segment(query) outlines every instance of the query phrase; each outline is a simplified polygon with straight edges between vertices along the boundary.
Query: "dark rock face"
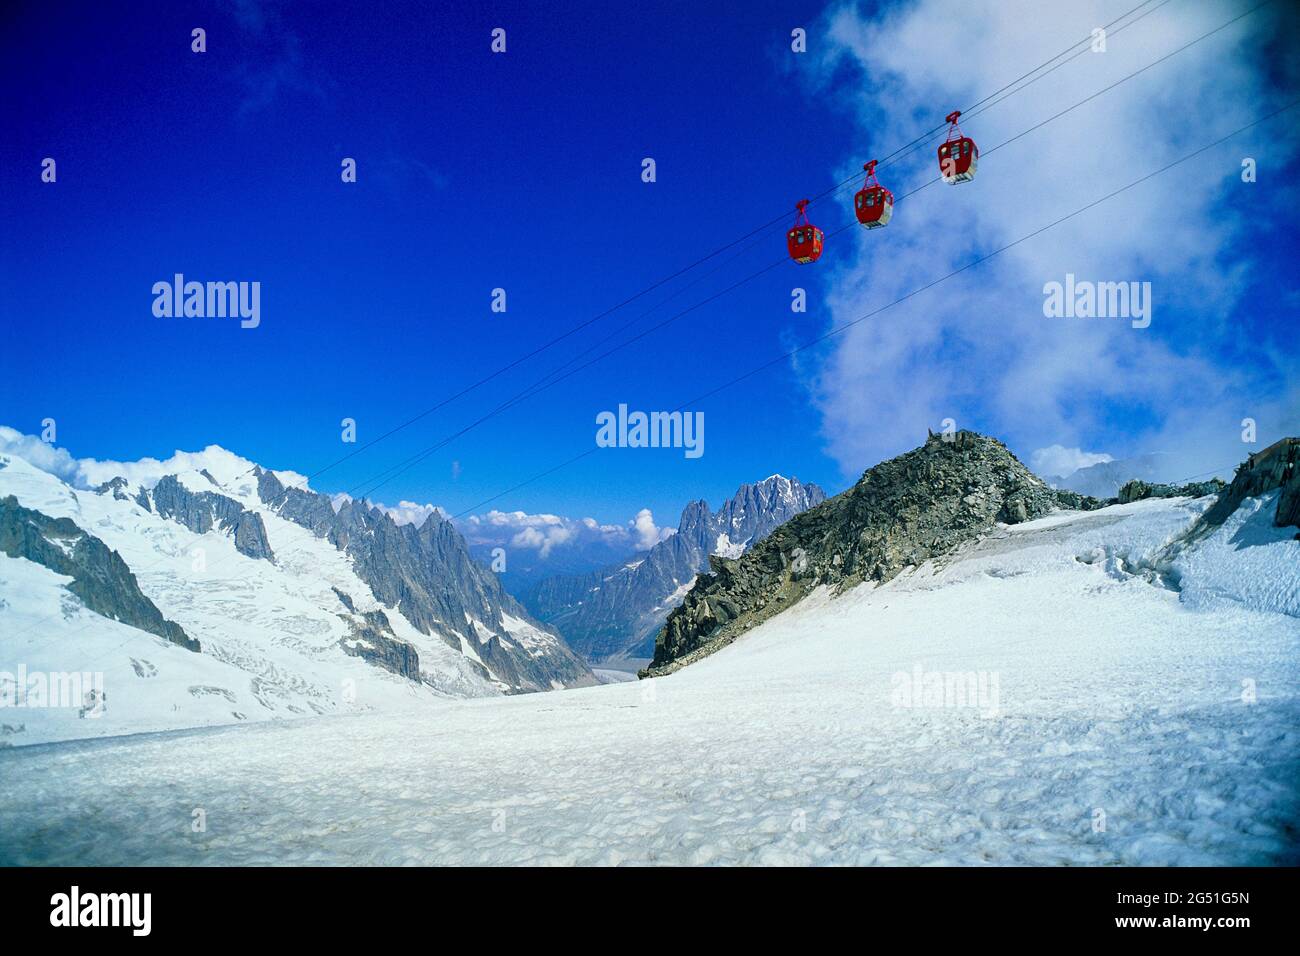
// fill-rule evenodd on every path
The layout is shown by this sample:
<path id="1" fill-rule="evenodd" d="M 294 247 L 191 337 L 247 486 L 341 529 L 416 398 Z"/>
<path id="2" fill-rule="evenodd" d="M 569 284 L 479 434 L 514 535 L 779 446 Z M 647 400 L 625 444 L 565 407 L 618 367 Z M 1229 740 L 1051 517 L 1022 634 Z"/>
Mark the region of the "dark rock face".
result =
<path id="1" fill-rule="evenodd" d="M 331 588 L 344 606 L 351 612 L 355 612 L 355 606 L 351 596 L 336 587 Z"/>
<path id="2" fill-rule="evenodd" d="M 342 642 L 344 651 L 415 682 L 420 682 L 419 660 L 417 651 L 411 645 L 397 639 L 386 616 L 381 609 L 356 615 L 342 616 L 351 629 L 351 636 Z"/>
<path id="3" fill-rule="evenodd" d="M 335 511 L 330 500 L 327 496 L 283 485 L 273 473 L 259 468 L 255 471 L 259 499 L 275 508 L 281 516 L 307 528 L 320 537 L 327 537 L 335 528 Z"/>
<path id="4" fill-rule="evenodd" d="M 238 501 L 214 492 L 193 492 L 183 486 L 175 476 L 168 475 L 159 480 L 150 493 L 141 492 L 141 496 L 152 502 L 151 510 L 163 517 L 175 520 L 193 532 L 201 534 L 209 532 L 215 527 L 233 534 L 236 549 L 247 556 L 257 559 L 274 560 L 261 516 L 244 508 Z"/>
<path id="5" fill-rule="evenodd" d="M 103 483 L 93 490 L 100 495 L 111 493 L 115 500 L 124 501 L 129 501 L 130 499 L 126 491 L 128 483 L 124 477 L 119 476 L 107 482 Z"/>
<path id="6" fill-rule="evenodd" d="M 931 435 L 925 446 L 869 469 L 853 488 L 789 520 L 737 560 L 711 557 L 712 574 L 701 576 L 680 607 L 671 613 L 656 639 L 653 663 L 641 676 L 666 674 L 727 644 L 746 629 L 791 606 L 822 583 L 843 589 L 864 581 L 886 582 L 905 568 L 946 553 L 992 529 L 997 522 L 1013 524 L 1040 517 L 1062 507 L 1097 507 L 1098 501 L 1070 492 L 1063 495 L 1029 472 L 999 441 L 963 430 L 947 437 Z"/>
<path id="7" fill-rule="evenodd" d="M 328 496 L 285 486 L 272 472 L 257 470 L 259 498 L 278 513 L 323 537 L 353 558 L 354 571 L 370 587 L 377 601 L 398 609 L 421 633 L 438 636 L 454 649 L 461 650 L 463 640 L 497 679 L 517 691 L 550 690 L 555 682 L 569 687 L 596 683 L 589 670 L 553 631 L 538 623 L 503 589 L 494 574 L 474 562 L 462 537 L 449 522 L 433 514 L 418 528 L 410 524 L 397 525 L 389 515 L 361 500 L 346 501 L 336 513 Z M 505 627 L 504 614 L 522 620 L 554 640 L 543 647 L 524 647 Z M 492 633 L 487 637 L 476 630 L 467 617 L 475 618 Z"/>
<path id="8" fill-rule="evenodd" d="M 189 637 L 179 625 L 164 618 L 161 612 L 140 590 L 136 579 L 118 553 L 109 549 L 101 540 L 83 530 L 68 518 L 56 518 L 22 507 L 13 495 L 0 500 L 0 551 L 12 557 L 30 560 L 74 580 L 67 587 L 89 609 L 103 616 L 150 633 L 195 652 L 201 651 L 199 642 Z"/>
<path id="9" fill-rule="evenodd" d="M 1211 527 L 1221 525 L 1240 505 L 1245 498 L 1257 496 L 1281 488 L 1274 523 L 1277 528 L 1300 524 L 1300 438 L 1288 437 L 1280 440 L 1262 451 L 1249 455 L 1247 460 L 1239 466 L 1232 481 L 1213 506 L 1202 517 L 1202 523 Z"/>
<path id="10" fill-rule="evenodd" d="M 1115 500 L 1121 504 L 1152 498 L 1191 497 L 1201 497 L 1220 494 L 1226 486 L 1222 480 L 1215 478 L 1208 481 L 1190 483 L 1179 486 L 1159 483 L 1153 484 L 1137 479 L 1131 480 L 1121 487 Z"/>
<path id="11" fill-rule="evenodd" d="M 1285 486 L 1279 500 L 1275 521 L 1275 525 L 1280 527 L 1291 526 L 1300 526 L 1300 482 L 1294 478 Z"/>
<path id="12" fill-rule="evenodd" d="M 575 650 L 593 662 L 620 656 L 648 658 L 653 651 L 654 637 L 668 612 L 682 600 L 682 590 L 698 574 L 709 569 L 709 555 L 721 545 L 737 554 L 794 516 L 826 499 L 820 487 L 775 475 L 759 483 L 743 485 L 715 515 L 703 499 L 688 504 L 681 514 L 677 533 L 634 560 L 584 575 L 546 578 L 524 595 L 524 602 L 542 620 L 558 628 Z"/>

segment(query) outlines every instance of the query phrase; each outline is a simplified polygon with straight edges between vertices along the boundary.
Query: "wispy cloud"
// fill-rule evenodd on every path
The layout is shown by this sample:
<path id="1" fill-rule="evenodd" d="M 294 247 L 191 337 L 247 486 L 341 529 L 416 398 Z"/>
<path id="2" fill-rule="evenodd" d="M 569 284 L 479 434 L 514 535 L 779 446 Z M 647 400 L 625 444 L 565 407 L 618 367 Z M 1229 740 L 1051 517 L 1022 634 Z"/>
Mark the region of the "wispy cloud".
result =
<path id="1" fill-rule="evenodd" d="M 1029 464 L 1036 473 L 1043 476 L 1067 476 L 1076 470 L 1098 464 L 1113 461 L 1113 456 L 1103 453 L 1085 452 L 1078 448 L 1066 448 L 1058 444 L 1034 450 L 1030 457 Z"/>
<path id="2" fill-rule="evenodd" d="M 603 524 L 590 517 L 574 518 L 552 514 L 531 514 L 521 511 L 507 512 L 495 511 L 469 517 L 457 524 L 471 545 L 504 546 L 535 551 L 540 559 L 547 559 L 558 548 L 589 550 L 594 545 L 612 549 L 645 550 L 674 533 L 673 529 L 659 528 L 649 509 L 642 509 L 626 524 Z"/>
<path id="3" fill-rule="evenodd" d="M 884 456 L 904 450 L 945 418 L 1004 437 L 1022 449 L 1105 445 L 1116 418 L 1135 417 L 1137 438 L 1204 460 L 1217 453 L 1241 457 L 1237 428 L 1245 404 L 1258 411 L 1262 431 L 1294 404 L 1295 386 L 1238 360 L 1242 333 L 1234 315 L 1255 255 L 1237 245 L 1243 221 L 1228 197 L 1243 187 L 1239 175 L 1243 150 L 1271 168 L 1285 168 L 1297 145 L 1282 125 L 1244 136 L 863 323 L 841 336 L 819 363 L 803 363 L 806 384 L 821 412 L 826 445 L 849 477 Z M 888 229 L 848 231 L 834 238 L 841 258 L 829 257 L 832 323 L 853 320 L 1187 153 L 1280 105 L 1276 91 L 1259 69 L 1258 53 L 1271 34 L 1269 17 L 1254 15 L 981 161 L 975 182 L 953 186 L 937 183 L 899 202 Z M 960 6 L 941 0 L 919 0 L 872 19 L 853 5 L 833 9 L 822 26 L 829 35 L 816 83 L 824 94 L 839 97 L 862 131 L 860 152 L 833 171 L 840 180 L 865 159 L 884 156 L 953 109 L 970 104 L 1116 15 L 1111 5 L 1014 2 Z M 1248 5 L 1188 1 L 1165 6 L 1109 40 L 1106 53 L 1088 53 L 963 126 L 985 151 L 1246 10 Z M 1047 319 L 1043 316 L 1044 284 L 1069 274 L 1096 281 L 1151 281 L 1154 293 L 1153 325 L 1139 330 L 1122 320 Z M 936 177 L 935 143 L 882 170 L 880 178 L 899 195 Z M 1300 371 L 1295 354 L 1274 357 L 1292 376 Z"/>
<path id="4" fill-rule="evenodd" d="M 241 32 L 241 47 L 245 55 L 236 68 L 236 78 L 243 88 L 243 96 L 239 108 L 240 115 L 253 115 L 271 107 L 286 95 L 300 94 L 321 101 L 327 100 L 331 82 L 319 64 L 309 61 L 305 54 L 302 38 L 287 26 L 277 5 L 269 0 L 238 0 L 233 7 L 234 20 Z"/>

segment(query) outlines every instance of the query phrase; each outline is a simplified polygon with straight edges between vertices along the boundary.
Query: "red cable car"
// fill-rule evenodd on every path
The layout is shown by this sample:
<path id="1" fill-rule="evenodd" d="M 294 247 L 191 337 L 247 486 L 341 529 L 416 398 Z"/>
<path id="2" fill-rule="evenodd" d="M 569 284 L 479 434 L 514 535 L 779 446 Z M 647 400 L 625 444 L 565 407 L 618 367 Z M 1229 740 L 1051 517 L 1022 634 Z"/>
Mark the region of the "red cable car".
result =
<path id="1" fill-rule="evenodd" d="M 816 261 L 823 252 L 823 231 L 810 223 L 806 215 L 805 208 L 810 202 L 805 198 L 796 204 L 797 212 L 796 221 L 793 228 L 787 234 L 789 255 L 798 263 L 807 263 Z"/>
<path id="2" fill-rule="evenodd" d="M 941 175 L 945 182 L 951 184 L 968 181 L 974 178 L 977 170 L 979 151 L 973 140 L 961 134 L 957 121 L 961 111 L 954 111 L 947 116 L 946 121 L 950 124 L 947 141 L 939 147 L 938 154 Z"/>
<path id="3" fill-rule="evenodd" d="M 879 184 L 875 176 L 876 159 L 864 164 L 866 176 L 863 188 L 855 194 L 855 210 L 858 221 L 867 229 L 884 227 L 891 221 L 894 198 L 892 192 Z"/>

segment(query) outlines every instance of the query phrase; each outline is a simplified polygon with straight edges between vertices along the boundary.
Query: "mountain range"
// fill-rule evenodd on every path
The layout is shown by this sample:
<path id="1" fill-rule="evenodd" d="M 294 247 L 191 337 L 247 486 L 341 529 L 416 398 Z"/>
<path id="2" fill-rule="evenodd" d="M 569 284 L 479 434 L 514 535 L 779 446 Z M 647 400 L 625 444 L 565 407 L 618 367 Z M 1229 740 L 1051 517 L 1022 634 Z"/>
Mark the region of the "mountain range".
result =
<path id="1" fill-rule="evenodd" d="M 339 652 L 316 609 L 336 587 L 352 601 L 330 609 L 351 619 L 385 619 L 418 652 L 421 675 L 449 664 L 452 649 L 366 596 L 352 556 L 327 539 L 361 527 L 327 517 L 320 537 L 283 517 L 289 497 L 269 509 L 252 486 L 209 467 L 221 490 L 177 477 L 191 493 L 231 496 L 256 518 L 208 498 L 188 499 L 185 519 L 211 528 L 199 535 L 177 520 L 103 494 L 68 490 L 13 461 L 0 470 L 0 596 L 0 684 L 13 664 L 105 667 L 106 707 L 94 698 L 52 727 L 49 707 L 0 709 L 0 738 L 16 743 L 149 728 L 131 709 L 152 706 L 152 722 L 209 716 L 181 731 L 0 749 L 0 836 L 0 865 L 925 865 L 1124 866 L 1295 865 L 1300 734 L 1300 441 L 1284 440 L 1252 454 L 1229 485 L 1202 497 L 1147 488 L 1106 503 L 1046 486 L 995 440 L 962 432 L 873 467 L 851 489 L 796 516 L 736 558 L 719 557 L 670 619 L 662 663 L 647 679 L 546 694 L 447 702 L 395 672 Z M 338 717 L 242 724 L 230 713 L 261 706 L 252 695 Z M 325 679 L 356 682 L 351 709 L 310 693 Z M 119 564 L 90 540 L 101 536 L 124 547 Z M 272 556 L 252 557 L 259 520 Z M 207 577 L 191 569 L 197 547 L 207 548 Z M 130 501 L 140 477 L 130 473 L 119 491 Z M 165 621 L 203 642 L 198 654 Z M 35 636 L 33 612 L 55 619 Z M 281 486 L 302 487 L 292 475 L 274 473 Z M 200 805 L 208 826 L 190 826 Z M 240 551 L 232 528 L 247 527 Z"/>
<path id="2" fill-rule="evenodd" d="M 381 507 L 313 491 L 303 475 L 268 469 L 216 446 L 160 462 L 78 462 L 76 468 L 53 467 L 40 449 L 0 451 L 0 704 L 28 691 L 26 675 L 45 675 L 44 694 L 64 675 L 85 675 L 94 697 L 0 714 L 0 745 L 323 714 L 397 710 L 462 697 L 486 697 L 593 685 L 592 663 L 619 669 L 649 661 L 648 676 L 669 673 L 720 648 L 824 586 L 837 593 L 862 582 L 879 584 L 925 563 L 941 564 L 975 539 L 1055 512 L 1134 507 L 1148 498 L 1220 497 L 1196 533 L 1204 538 L 1246 502 L 1277 493 L 1277 527 L 1300 521 L 1300 448 L 1288 439 L 1253 455 L 1228 488 L 1218 481 L 1176 488 L 1129 480 L 1115 503 L 1047 485 L 994 439 L 961 431 L 869 469 L 851 489 L 829 500 L 819 487 L 778 475 L 742 487 L 715 511 L 702 499 L 685 507 L 676 532 L 644 552 L 593 574 L 550 577 L 517 599 L 474 557 L 459 530 L 435 510 L 422 524 L 400 523 Z M 1173 568 L 1197 550 L 1174 542 L 1150 575 L 1176 586 Z"/>
<path id="3" fill-rule="evenodd" d="M 124 463 L 120 473 L 91 485 L 53 474 L 14 454 L 0 454 L 0 627 L 7 661 L 20 661 L 29 673 L 102 673 L 107 697 L 104 719 L 84 724 L 77 708 L 27 709 L 22 721 L 4 720 L 0 738 L 12 743 L 289 716 L 392 708 L 413 700 L 510 694 L 595 684 L 595 677 L 555 630 L 536 620 L 469 552 L 457 529 L 437 514 L 418 526 L 396 523 L 387 513 L 362 501 L 333 502 L 293 473 L 271 471 L 216 446 L 166 462 Z"/>
<path id="4" fill-rule="evenodd" d="M 708 569 L 710 554 L 737 557 L 789 519 L 827 498 L 819 486 L 774 474 L 760 482 L 743 486 L 714 513 L 704 499 L 692 502 L 683 510 L 676 533 L 629 560 L 583 575 L 552 575 L 520 594 L 523 601 L 539 619 L 557 628 L 575 651 L 594 663 L 618 666 L 642 662 L 652 654 L 654 636 L 668 612 L 679 604 L 699 573 Z"/>

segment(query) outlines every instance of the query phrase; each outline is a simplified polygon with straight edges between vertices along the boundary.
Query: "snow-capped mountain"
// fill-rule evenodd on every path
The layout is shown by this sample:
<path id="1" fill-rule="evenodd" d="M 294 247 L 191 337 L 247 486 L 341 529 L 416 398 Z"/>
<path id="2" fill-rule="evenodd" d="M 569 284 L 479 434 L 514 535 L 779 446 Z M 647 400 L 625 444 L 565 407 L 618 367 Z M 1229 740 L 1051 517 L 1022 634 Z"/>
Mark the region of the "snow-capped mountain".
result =
<path id="1" fill-rule="evenodd" d="M 1300 519 L 1297 497 L 1246 483 L 1224 521 L 1195 537 L 1213 498 L 1155 499 L 993 525 L 957 549 L 879 583 L 866 581 L 837 596 L 826 586 L 692 666 L 661 678 L 510 699 L 449 702 L 432 718 L 426 709 L 12 749 L 0 752 L 0 779 L 25 783 L 0 789 L 0 865 L 539 865 L 1295 865 L 1300 814 L 1295 797 L 1300 741 L 1300 543 L 1277 515 Z M 195 834 L 186 823 L 197 801 L 219 825 Z M 989 486 L 973 471 L 972 501 Z"/>
<path id="2" fill-rule="evenodd" d="M 668 612 L 678 605 L 700 571 L 707 570 L 710 553 L 736 557 L 790 518 L 826 499 L 824 491 L 814 484 L 803 484 L 797 479 L 773 475 L 760 482 L 744 485 L 714 513 L 703 499 L 690 503 L 682 512 L 677 532 L 646 552 L 627 561 L 584 575 L 550 577 L 523 594 L 523 600 L 538 618 L 558 628 L 572 648 L 594 662 L 623 662 L 647 658 L 653 647 L 653 636 Z"/>
<path id="3" fill-rule="evenodd" d="M 167 462 L 87 463 L 76 476 L 58 476 L 13 453 L 0 453 L 0 685 L 0 695 L 18 693 L 16 674 L 35 675 L 33 688 L 52 675 L 79 675 L 92 684 L 102 679 L 103 702 L 86 716 L 82 699 L 63 707 L 18 708 L 0 715 L 0 744 L 405 706 L 411 703 L 595 684 L 591 672 L 552 629 L 535 620 L 487 571 L 473 561 L 456 529 L 438 516 L 419 527 L 396 525 L 388 515 L 357 500 L 335 511 L 328 496 L 311 491 L 300 475 L 264 470 L 252 462 L 214 446 Z"/>

